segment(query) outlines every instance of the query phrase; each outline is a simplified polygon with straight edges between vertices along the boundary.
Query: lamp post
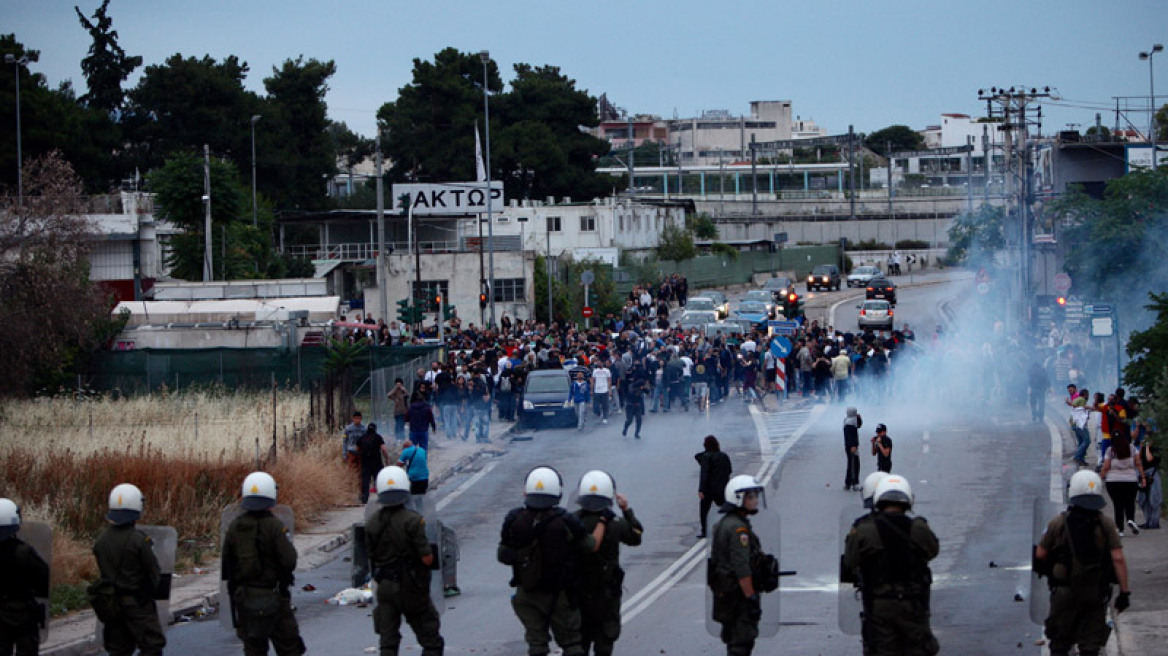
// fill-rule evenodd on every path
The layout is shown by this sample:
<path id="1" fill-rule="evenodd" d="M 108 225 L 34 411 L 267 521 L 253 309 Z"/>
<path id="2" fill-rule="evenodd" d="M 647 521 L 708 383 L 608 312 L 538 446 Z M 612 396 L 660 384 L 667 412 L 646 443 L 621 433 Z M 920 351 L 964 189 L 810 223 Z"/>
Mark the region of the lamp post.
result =
<path id="1" fill-rule="evenodd" d="M 520 257 L 522 277 L 526 279 L 525 237 L 525 226 L 528 219 L 526 215 L 521 215 L 516 218 L 521 227 Z M 532 318 L 534 318 L 534 312 L 532 312 Z M 534 288 L 534 280 L 533 282 L 533 290 Z"/>
<path id="2" fill-rule="evenodd" d="M 486 49 L 478 53 L 483 66 L 484 78 L 483 85 L 485 124 L 485 161 L 484 166 L 486 174 L 487 219 L 488 223 L 489 294 L 490 318 L 489 328 L 496 324 L 495 305 L 493 256 L 494 252 L 493 229 L 490 152 L 490 135 L 489 114 L 488 65 L 491 57 Z"/>
<path id="3" fill-rule="evenodd" d="M 1139 53 L 1139 60 L 1148 60 L 1149 66 L 1150 98 L 1150 125 L 1149 134 L 1152 151 L 1152 170 L 1157 169 L 1157 136 L 1155 96 L 1154 88 L 1153 57 L 1156 53 L 1163 51 L 1164 47 L 1162 44 L 1154 44 L 1150 51 L 1142 52 Z"/>
<path id="4" fill-rule="evenodd" d="M 5 64 L 14 65 L 16 88 L 16 131 L 18 178 L 18 207 L 23 207 L 22 161 L 22 144 L 20 90 L 20 67 L 27 67 L 29 60 L 27 56 L 16 57 L 12 54 L 5 54 Z"/>
<path id="5" fill-rule="evenodd" d="M 261 115 L 253 115 L 250 120 L 251 131 L 252 187 L 253 215 L 253 227 L 258 226 L 258 212 L 256 186 L 256 157 L 255 134 L 255 125 L 261 119 Z"/>

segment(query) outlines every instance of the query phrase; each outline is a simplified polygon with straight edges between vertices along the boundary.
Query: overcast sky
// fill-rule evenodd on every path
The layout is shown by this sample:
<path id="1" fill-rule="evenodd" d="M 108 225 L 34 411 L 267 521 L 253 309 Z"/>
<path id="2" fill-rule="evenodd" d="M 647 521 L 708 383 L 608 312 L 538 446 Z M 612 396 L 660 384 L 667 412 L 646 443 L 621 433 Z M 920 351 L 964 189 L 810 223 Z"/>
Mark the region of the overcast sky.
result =
<path id="1" fill-rule="evenodd" d="M 886 0 L 784 1 L 600 0 L 586 3 L 551 0 L 349 0 L 342 3 L 317 0 L 113 0 L 109 11 L 125 51 L 155 65 L 173 54 L 221 59 L 233 53 L 251 66 L 247 87 L 263 94 L 262 81 L 281 61 L 299 56 L 337 62 L 327 98 L 330 117 L 369 137 L 375 132 L 375 111 L 410 81 L 413 58 L 428 59 L 448 45 L 470 53 L 488 49 L 509 82 L 515 62 L 558 66 L 582 88 L 634 113 L 689 117 L 708 109 L 726 109 L 736 116 L 748 112 L 750 100 L 792 100 L 794 114 L 817 122 L 832 134 L 846 132 L 849 123 L 867 133 L 898 122 L 919 129 L 939 122 L 940 113 L 984 114 L 985 104 L 977 101 L 978 88 L 1020 85 L 1056 88 L 1064 100 L 1044 103 L 1044 133 L 1064 128 L 1068 123 L 1093 124 L 1098 110 L 1105 126 L 1115 125 L 1114 96 L 1133 96 L 1131 121 L 1146 130 L 1149 66 L 1137 53 L 1168 40 L 1168 0 Z M 42 55 L 32 69 L 45 75 L 52 86 L 70 79 L 81 94 L 86 89 L 79 65 L 92 41 L 75 16 L 75 4 L 89 17 L 100 0 L 0 0 L 0 29 Z M 1159 104 L 1168 100 L 1167 51 L 1156 57 Z M 135 85 L 141 68 L 126 85 Z"/>

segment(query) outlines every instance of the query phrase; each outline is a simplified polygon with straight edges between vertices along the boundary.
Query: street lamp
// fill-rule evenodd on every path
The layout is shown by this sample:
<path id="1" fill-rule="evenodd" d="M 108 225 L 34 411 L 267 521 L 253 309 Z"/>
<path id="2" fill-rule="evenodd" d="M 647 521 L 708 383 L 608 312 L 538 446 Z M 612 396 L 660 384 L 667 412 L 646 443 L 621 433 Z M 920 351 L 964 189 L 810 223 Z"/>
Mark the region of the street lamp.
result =
<path id="1" fill-rule="evenodd" d="M 250 120 L 251 131 L 252 187 L 253 213 L 253 227 L 257 227 L 257 217 L 258 213 L 257 208 L 256 179 L 256 158 L 255 135 L 255 125 L 261 119 L 261 115 L 253 115 Z"/>
<path id="2" fill-rule="evenodd" d="M 18 207 L 23 207 L 22 161 L 21 109 L 20 102 L 20 67 L 27 67 L 29 60 L 27 56 L 16 57 L 12 54 L 5 54 L 5 64 L 14 65 L 14 69 L 16 78 L 16 126 L 17 148 L 18 180 Z"/>
<path id="3" fill-rule="evenodd" d="M 483 85 L 485 124 L 485 163 L 488 231 L 489 283 L 490 327 L 495 326 L 495 284 L 493 262 L 494 247 L 493 234 L 493 218 L 491 180 L 489 107 L 488 74 L 488 65 L 491 57 L 486 49 L 478 53 L 483 66 Z"/>
<path id="4" fill-rule="evenodd" d="M 1154 44 L 1150 51 L 1139 53 L 1139 60 L 1148 60 L 1149 66 L 1150 98 L 1150 126 L 1149 133 L 1152 151 L 1152 168 L 1154 171 L 1157 167 L 1157 136 L 1155 96 L 1154 87 L 1153 62 L 1153 56 L 1157 53 L 1163 51 L 1164 47 L 1162 44 Z"/>

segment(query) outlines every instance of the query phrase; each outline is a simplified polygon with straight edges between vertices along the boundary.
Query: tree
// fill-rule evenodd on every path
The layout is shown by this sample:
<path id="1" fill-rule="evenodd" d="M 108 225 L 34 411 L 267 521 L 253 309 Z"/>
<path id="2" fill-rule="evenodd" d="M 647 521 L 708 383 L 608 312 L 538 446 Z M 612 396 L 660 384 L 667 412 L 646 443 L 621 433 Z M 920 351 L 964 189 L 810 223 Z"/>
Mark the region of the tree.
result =
<path id="1" fill-rule="evenodd" d="M 300 58 L 287 61 L 263 82 L 269 95 L 264 103 L 264 156 L 257 176 L 264 181 L 266 191 L 281 209 L 323 209 L 327 203 L 323 180 L 336 174 L 336 150 L 333 143 L 324 97 L 328 89 L 327 81 L 336 71 L 335 62 Z"/>
<path id="2" fill-rule="evenodd" d="M 698 254 L 692 236 L 689 232 L 669 223 L 665 227 L 661 234 L 659 246 L 657 248 L 657 255 L 659 260 L 682 261 L 694 258 Z"/>
<path id="3" fill-rule="evenodd" d="M 966 212 L 957 216 L 949 230 L 950 246 L 946 257 L 953 262 L 962 262 L 970 260 L 991 263 L 994 255 L 1005 247 L 1006 242 L 1005 229 L 1005 209 L 984 204 L 973 212 Z"/>
<path id="4" fill-rule="evenodd" d="M 121 85 L 143 61 L 141 56 L 128 56 L 118 42 L 118 32 L 112 29 L 112 19 L 106 14 L 110 0 L 103 0 L 102 5 L 95 11 L 92 22 L 84 16 L 79 8 L 75 6 L 75 10 L 82 26 L 89 32 L 93 40 L 87 55 L 81 62 L 82 71 L 87 81 L 89 92 L 80 99 L 87 106 L 110 113 L 118 111 L 122 105 L 125 94 Z"/>
<path id="5" fill-rule="evenodd" d="M 865 147 L 877 153 L 886 153 L 890 142 L 893 152 L 919 150 L 925 148 L 924 139 L 920 134 L 908 126 L 896 124 L 885 128 L 868 135 L 863 142 Z"/>
<path id="6" fill-rule="evenodd" d="M 717 225 L 706 212 L 702 212 L 694 216 L 690 223 L 689 228 L 697 239 L 709 241 L 718 239 L 719 233 Z"/>
<path id="7" fill-rule="evenodd" d="M 1136 389 L 1142 397 L 1156 392 L 1157 383 L 1168 373 L 1168 293 L 1148 293 L 1150 303 L 1144 306 L 1146 310 L 1156 314 L 1154 322 L 1147 330 L 1132 332 L 1125 349 L 1130 359 L 1124 369 L 1124 379 L 1126 384 Z"/>
<path id="8" fill-rule="evenodd" d="M 0 295 L 4 300 L 0 307 L 0 365 L 5 373 L 0 382 L 0 395 L 26 394 L 48 386 L 55 389 L 85 356 L 106 343 L 125 323 L 109 316 L 110 297 L 88 278 L 89 226 L 82 214 L 82 185 L 70 166 L 57 151 L 32 160 L 25 169 L 25 203 L 19 207 L 12 203 L 0 209 Z"/>

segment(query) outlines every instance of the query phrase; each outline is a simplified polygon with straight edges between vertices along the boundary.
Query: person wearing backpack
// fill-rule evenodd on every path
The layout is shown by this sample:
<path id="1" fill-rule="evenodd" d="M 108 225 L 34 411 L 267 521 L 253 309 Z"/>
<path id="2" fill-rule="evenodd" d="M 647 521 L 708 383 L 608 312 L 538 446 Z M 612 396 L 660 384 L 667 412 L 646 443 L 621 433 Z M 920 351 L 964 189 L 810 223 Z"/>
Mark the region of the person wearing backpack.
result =
<path id="1" fill-rule="evenodd" d="M 241 506 L 246 512 L 231 523 L 227 530 L 222 552 L 223 576 L 231 596 L 237 634 L 243 643 L 245 656 L 261 656 L 268 653 L 269 642 L 278 656 L 298 656 L 307 652 L 291 604 L 290 588 L 294 582 L 293 574 L 297 563 L 297 553 L 282 522 L 270 510 L 276 505 L 277 487 L 275 480 L 266 472 L 253 472 L 243 480 Z"/>
<path id="2" fill-rule="evenodd" d="M 602 520 L 607 521 L 604 537 L 597 552 L 582 556 L 577 576 L 584 653 L 599 656 L 611 656 L 614 644 L 619 637 L 621 626 L 621 602 L 624 573 L 620 566 L 620 544 L 637 547 L 642 543 L 643 526 L 635 516 L 624 495 L 616 493 L 614 480 L 604 471 L 594 470 L 586 473 L 580 480 L 577 498 L 581 508 L 574 513 L 587 530 L 592 530 Z M 611 509 L 614 499 L 621 512 L 621 517 L 617 517 Z"/>
<path id="3" fill-rule="evenodd" d="M 142 656 L 162 655 L 166 640 L 159 621 L 154 594 L 162 581 L 161 570 L 149 536 L 136 529 L 135 525 L 143 510 L 144 499 L 140 489 L 131 484 L 120 484 L 111 491 L 106 519 L 110 524 L 96 541 L 93 550 L 102 580 L 112 582 L 115 589 L 115 602 L 105 608 L 112 606 L 113 612 L 104 611 L 95 603 L 95 609 L 103 615 L 103 646 L 108 653 L 115 656 L 132 654 L 136 648 Z"/>
<path id="4" fill-rule="evenodd" d="M 1051 519 L 1033 555 L 1033 570 L 1040 576 L 1048 577 L 1051 597 L 1049 614 L 1044 625 L 1052 656 L 1067 656 L 1072 646 L 1077 645 L 1080 656 L 1098 656 L 1105 646 L 1111 630 L 1107 624 L 1107 607 L 1111 597 L 1113 584 L 1119 584 L 1120 591 L 1115 603 L 1116 613 L 1124 612 L 1130 605 L 1127 567 L 1117 527 L 1111 519 L 1101 512 L 1105 505 L 1102 480 L 1094 471 L 1080 469 L 1072 476 L 1069 486 L 1069 509 Z"/>
<path id="5" fill-rule="evenodd" d="M 549 654 L 549 630 L 565 656 L 586 656 L 582 642 L 580 610 L 574 601 L 577 592 L 575 575 L 581 555 L 598 552 L 605 537 L 608 519 L 601 516 L 590 534 L 579 519 L 558 505 L 562 496 L 562 477 L 552 467 L 536 467 L 525 479 L 524 506 L 510 510 L 503 523 L 497 555 L 499 562 L 512 568 L 511 586 L 516 589 L 511 601 L 514 611 L 524 628 L 530 656 Z"/>
<path id="6" fill-rule="evenodd" d="M 425 532 L 425 520 L 416 512 L 406 507 L 411 497 L 410 481 L 405 470 L 397 466 L 382 468 L 376 478 L 377 499 L 380 507 L 366 523 L 365 542 L 375 583 L 376 608 L 373 614 L 375 631 L 379 636 L 380 653 L 384 655 L 398 655 L 401 638 L 400 628 L 403 617 L 414 631 L 424 656 L 442 656 L 445 642 L 440 634 L 440 617 L 429 595 L 431 571 L 435 556 Z"/>

